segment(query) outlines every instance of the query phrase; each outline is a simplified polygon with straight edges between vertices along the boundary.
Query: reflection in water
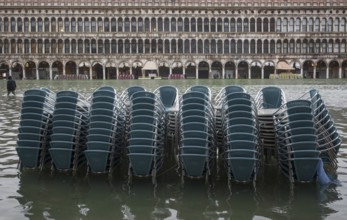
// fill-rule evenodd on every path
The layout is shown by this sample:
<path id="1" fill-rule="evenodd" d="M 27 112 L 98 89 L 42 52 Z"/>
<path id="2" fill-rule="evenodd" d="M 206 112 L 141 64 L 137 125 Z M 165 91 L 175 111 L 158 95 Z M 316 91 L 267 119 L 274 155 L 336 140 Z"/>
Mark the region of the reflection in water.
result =
<path id="1" fill-rule="evenodd" d="M 302 84 L 300 86 L 294 85 L 292 81 L 279 81 L 263 80 L 259 81 L 225 80 L 205 81 L 189 80 L 179 81 L 159 80 L 135 81 L 146 88 L 152 91 L 160 85 L 169 84 L 176 86 L 182 92 L 192 84 L 200 84 L 209 85 L 214 93 L 227 84 L 242 84 L 254 96 L 261 87 L 270 84 L 280 84 L 286 93 L 288 100 L 298 97 L 310 88 L 318 88 L 331 112 L 344 143 L 339 154 L 339 167 L 337 174 L 341 185 L 322 188 L 315 183 L 307 184 L 296 184 L 292 187 L 288 180 L 280 174 L 276 164 L 271 164 L 263 167 L 255 185 L 230 182 L 228 186 L 227 176 L 221 165 L 218 175 L 213 176 L 208 184 L 201 180 L 192 180 L 186 179 L 183 185 L 173 163 L 175 158 L 169 158 L 171 164 L 164 164 L 163 172 L 158 174 L 156 187 L 152 184 L 150 179 L 133 179 L 131 185 L 127 185 L 127 169 L 123 172 L 116 170 L 111 180 L 107 175 L 85 175 L 84 171 L 80 174 L 73 176 L 69 173 L 56 172 L 52 173 L 47 169 L 42 172 L 30 170 L 24 170 L 18 175 L 17 165 L 18 159 L 15 150 L 21 100 L 23 92 L 29 88 L 46 86 L 55 91 L 66 89 L 75 89 L 88 97 L 93 90 L 104 84 L 113 86 L 120 92 L 135 83 L 131 81 L 82 81 L 77 83 L 73 81 L 18 81 L 17 97 L 0 96 L 0 211 L 3 219 L 189 219 L 251 219 L 255 218 L 272 219 L 340 219 L 346 216 L 345 204 L 347 200 L 347 151 L 346 147 L 347 133 L 347 96 L 342 96 L 336 100 L 336 93 L 346 90 L 346 80 L 327 81 L 294 81 Z"/>

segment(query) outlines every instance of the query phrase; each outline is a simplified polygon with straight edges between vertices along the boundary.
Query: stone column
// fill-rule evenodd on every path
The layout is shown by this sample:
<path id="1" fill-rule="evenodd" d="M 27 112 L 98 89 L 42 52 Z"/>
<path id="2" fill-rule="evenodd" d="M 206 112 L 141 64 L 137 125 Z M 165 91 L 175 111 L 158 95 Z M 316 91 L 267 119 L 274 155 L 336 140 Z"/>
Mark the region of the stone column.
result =
<path id="1" fill-rule="evenodd" d="M 49 76 L 51 81 L 53 78 L 53 74 L 52 70 L 53 72 L 52 67 L 53 64 L 49 66 Z"/>
<path id="2" fill-rule="evenodd" d="M 92 66 L 90 64 L 89 71 L 89 78 L 91 81 L 93 76 L 92 75 Z"/>
<path id="3" fill-rule="evenodd" d="M 252 67 L 248 66 L 248 79 L 251 79 L 251 68 Z"/>
<path id="4" fill-rule="evenodd" d="M 261 79 L 264 79 L 264 66 L 262 66 L 261 69 Z"/>
<path id="5" fill-rule="evenodd" d="M 313 68 L 313 79 L 316 79 L 316 65 L 314 65 Z"/>
<path id="6" fill-rule="evenodd" d="M 183 70 L 183 74 L 182 72 L 184 79 L 185 77 L 185 68 L 187 67 L 183 66 L 182 68 Z"/>
<path id="7" fill-rule="evenodd" d="M 106 66 L 105 65 L 101 66 L 103 67 L 103 80 L 107 79 L 106 78 Z"/>
<path id="8" fill-rule="evenodd" d="M 235 79 L 238 79 L 238 68 L 236 64 L 235 67 Z"/>
<path id="9" fill-rule="evenodd" d="M 341 79 L 342 77 L 342 66 L 343 65 L 339 66 L 339 74 L 338 78 Z"/>
<path id="10" fill-rule="evenodd" d="M 39 80 L 39 69 L 37 64 L 36 71 L 36 80 Z"/>
<path id="11" fill-rule="evenodd" d="M 226 78 L 225 77 L 225 65 L 223 65 L 222 68 L 222 79 Z"/>
<path id="12" fill-rule="evenodd" d="M 198 79 L 198 65 L 196 65 L 196 79 Z"/>
<path id="13" fill-rule="evenodd" d="M 329 79 L 329 74 L 330 70 L 329 66 L 327 66 L 326 71 L 326 79 Z"/>

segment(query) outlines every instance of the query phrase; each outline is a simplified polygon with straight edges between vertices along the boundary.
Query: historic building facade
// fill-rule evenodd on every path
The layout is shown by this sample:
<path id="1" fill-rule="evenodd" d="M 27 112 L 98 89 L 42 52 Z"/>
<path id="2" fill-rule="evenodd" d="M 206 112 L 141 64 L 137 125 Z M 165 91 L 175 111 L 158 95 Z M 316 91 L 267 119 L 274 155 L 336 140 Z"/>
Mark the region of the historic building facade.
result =
<path id="1" fill-rule="evenodd" d="M 159 75 L 163 77 L 174 76 L 181 78 L 269 78 L 270 74 L 290 71 L 308 78 L 347 78 L 347 72 L 347 0 L 166 0 L 16 0 L 0 0 L 0 73 L 24 79 L 53 79 L 61 76 L 74 79 L 113 79 L 136 78 L 142 75 L 142 68 L 150 61 L 156 64 Z"/>

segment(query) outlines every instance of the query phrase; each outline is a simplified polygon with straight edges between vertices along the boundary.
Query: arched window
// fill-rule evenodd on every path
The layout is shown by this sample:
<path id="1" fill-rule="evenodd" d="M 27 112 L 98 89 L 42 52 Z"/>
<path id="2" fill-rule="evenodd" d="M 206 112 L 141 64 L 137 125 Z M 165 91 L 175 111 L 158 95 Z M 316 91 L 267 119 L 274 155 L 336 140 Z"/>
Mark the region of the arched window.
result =
<path id="1" fill-rule="evenodd" d="M 216 54 L 217 52 L 216 41 L 217 40 L 213 39 L 211 41 L 211 54 Z"/>
<path id="2" fill-rule="evenodd" d="M 188 39 L 187 38 L 184 42 L 184 53 L 189 54 L 190 52 L 190 43 Z"/>
<path id="3" fill-rule="evenodd" d="M 48 18 L 45 18 L 45 32 L 49 32 L 50 31 L 49 28 L 50 24 L 49 26 L 50 23 Z"/>
<path id="4" fill-rule="evenodd" d="M 28 18 L 24 18 L 24 32 L 29 32 L 29 19 Z M 53 24 L 53 20 L 54 20 L 54 25 L 55 23 L 55 19 L 53 19 L 52 20 L 52 26 Z M 55 32 L 55 28 L 54 30 L 51 31 L 54 32 Z"/>
<path id="5" fill-rule="evenodd" d="M 223 23 L 221 18 L 218 18 L 217 21 L 217 32 L 222 32 L 223 30 Z"/>
<path id="6" fill-rule="evenodd" d="M 340 26 L 339 31 L 342 32 L 346 32 L 346 18 L 341 18 Z"/>
<path id="7" fill-rule="evenodd" d="M 81 32 L 79 33 L 83 32 L 83 22 L 82 18 L 78 18 L 78 32 Z"/>
<path id="8" fill-rule="evenodd" d="M 76 54 L 76 48 L 77 44 L 76 46 L 76 41 L 74 38 L 71 42 L 71 52 L 72 54 Z"/>
<path id="9" fill-rule="evenodd" d="M 309 42 L 309 51 L 307 52 L 311 53 L 314 53 L 314 41 L 311 39 Z"/>
<path id="10" fill-rule="evenodd" d="M 13 54 L 17 53 L 16 52 L 16 42 L 13 38 L 11 41 L 11 51 L 9 51 Z M 41 42 L 41 49 L 40 53 L 42 53 L 42 41 L 40 38 L 39 42 Z"/>
<path id="11" fill-rule="evenodd" d="M 242 54 L 243 50 L 242 52 L 242 40 L 238 40 L 237 43 L 237 49 L 236 53 L 238 54 Z"/>
<path id="12" fill-rule="evenodd" d="M 76 20 L 77 19 L 73 18 L 71 20 L 71 32 L 76 32 Z"/>
<path id="13" fill-rule="evenodd" d="M 279 18 L 277 18 L 276 25 L 276 32 L 281 32 L 282 31 L 281 28 L 281 19 Z"/>
<path id="14" fill-rule="evenodd" d="M 228 18 L 224 18 L 224 26 L 223 24 L 224 28 L 224 32 L 229 32 L 230 31 L 229 28 L 229 22 Z"/>
<path id="15" fill-rule="evenodd" d="M 171 41 L 171 53 L 173 54 L 177 53 L 177 46 L 176 41 L 177 40 L 173 39 Z"/>
<path id="16" fill-rule="evenodd" d="M 270 21 L 270 32 L 275 32 L 275 18 L 271 18 Z"/>
<path id="17" fill-rule="evenodd" d="M 262 20 L 263 19 L 259 18 L 257 20 L 257 32 L 262 32 L 263 31 L 262 28 Z"/>
<path id="18" fill-rule="evenodd" d="M 332 18 L 328 18 L 328 27 L 327 31 L 330 32 L 334 31 L 333 30 L 333 19 Z"/>
<path id="19" fill-rule="evenodd" d="M 263 32 L 269 32 L 269 22 L 268 18 L 264 18 L 263 23 Z"/>
<path id="20" fill-rule="evenodd" d="M 16 32 L 16 21 L 14 17 L 12 17 L 11 20 L 11 32 Z"/>
<path id="21" fill-rule="evenodd" d="M 328 53 L 333 53 L 333 41 L 331 38 L 328 43 Z"/>
<path id="22" fill-rule="evenodd" d="M 191 41 L 191 53 L 195 54 L 197 51 L 196 41 L 197 40 L 193 39 Z"/>
<path id="23" fill-rule="evenodd" d="M 290 54 L 294 54 L 294 45 L 295 43 L 293 39 L 291 41 L 290 39 L 289 48 L 289 52 Z"/>
<path id="24" fill-rule="evenodd" d="M 130 52 L 130 40 L 128 39 L 126 39 L 124 45 L 124 52 L 125 54 L 129 54 Z"/>
<path id="25" fill-rule="evenodd" d="M 223 41 L 222 40 L 218 40 L 217 45 L 217 53 L 219 54 L 223 54 Z"/>
<path id="26" fill-rule="evenodd" d="M 313 28 L 314 25 L 313 18 L 309 18 L 308 23 L 308 32 L 313 32 L 314 30 L 314 26 Z"/>
<path id="27" fill-rule="evenodd" d="M 66 32 L 70 32 L 70 22 L 68 18 L 65 18 L 64 25 L 64 31 Z"/>
<path id="28" fill-rule="evenodd" d="M 288 32 L 294 32 L 294 18 L 290 18 L 289 21 Z"/>
<path id="29" fill-rule="evenodd" d="M 138 20 L 138 32 L 143 32 L 143 26 L 144 28 L 143 20 L 144 19 L 140 18 Z M 162 28 L 162 20 L 160 17 L 161 25 L 160 25 L 159 26 L 159 31 L 163 31 Z M 159 25 L 160 23 L 159 21 Z"/>
<path id="30" fill-rule="evenodd" d="M 270 53 L 273 54 L 275 53 L 275 42 L 276 41 L 272 40 L 270 42 Z"/>
<path id="31" fill-rule="evenodd" d="M 116 32 L 117 30 L 117 25 L 116 18 L 112 18 L 111 21 L 111 32 Z"/>
<path id="32" fill-rule="evenodd" d="M 236 19 L 232 18 L 230 20 L 230 32 L 235 32 L 236 31 L 235 24 L 235 20 Z"/>
<path id="33" fill-rule="evenodd" d="M 58 53 L 61 54 L 63 53 L 64 45 L 64 43 L 62 39 L 59 39 L 58 42 Z M 33 42 L 32 44 L 32 51 L 33 49 Z"/>
<path id="34" fill-rule="evenodd" d="M 315 32 L 319 32 L 320 30 L 320 22 L 319 18 L 317 18 L 316 17 L 315 22 L 314 26 L 315 24 L 314 30 Z"/>
<path id="35" fill-rule="evenodd" d="M 183 52 L 183 40 L 182 39 L 178 39 L 178 51 L 176 51 L 180 54 L 184 53 Z"/>
<path id="36" fill-rule="evenodd" d="M 346 53 L 346 40 L 344 39 L 343 38 L 340 49 L 340 53 Z"/>
<path id="37" fill-rule="evenodd" d="M 62 18 L 58 18 L 58 30 L 56 31 L 60 32 L 64 32 L 64 26 L 63 19 Z"/>
<path id="38" fill-rule="evenodd" d="M 151 53 L 157 53 L 157 43 L 155 39 L 152 39 L 151 44 Z"/>
<path id="39" fill-rule="evenodd" d="M 158 18 L 157 24 L 158 28 L 158 32 L 162 32 L 163 30 L 163 20 L 160 16 L 160 18 Z"/>
<path id="40" fill-rule="evenodd" d="M 122 18 L 118 18 L 117 25 L 118 23 L 118 32 L 123 32 L 123 19 Z M 118 49 L 119 51 L 119 48 Z"/>
<path id="41" fill-rule="evenodd" d="M 196 24 L 197 26 L 196 22 L 196 19 L 195 18 L 191 18 L 191 32 L 196 32 L 197 30 Z"/>
<path id="42" fill-rule="evenodd" d="M 250 32 L 255 32 L 255 20 L 256 19 L 252 18 L 250 20 Z"/>
<path id="43" fill-rule="evenodd" d="M 50 52 L 50 43 L 48 39 L 46 39 L 44 43 L 44 52 L 45 54 L 49 54 Z"/>
<path id="44" fill-rule="evenodd" d="M 170 52 L 170 43 L 168 39 L 167 39 L 163 42 L 165 42 L 164 49 L 164 53 L 169 54 Z"/>
<path id="45" fill-rule="evenodd" d="M 229 54 L 230 52 L 230 47 L 229 49 L 230 44 L 229 46 L 229 40 L 224 40 L 224 54 Z"/>
<path id="46" fill-rule="evenodd" d="M 105 52 L 104 51 L 103 52 L 104 48 L 103 42 L 100 38 L 97 43 L 98 45 L 97 44 L 98 48 L 97 53 L 101 54 Z"/>
<path id="47" fill-rule="evenodd" d="M 212 32 L 216 32 L 216 22 L 215 18 L 212 18 L 210 22 L 211 33 Z"/>
<path id="48" fill-rule="evenodd" d="M 197 27 L 198 27 L 197 31 L 200 32 L 204 31 L 203 30 L 202 18 L 198 18 L 197 23 Z M 192 27 L 193 29 L 193 24 Z"/>
<path id="49" fill-rule="evenodd" d="M 305 18 L 303 18 L 302 23 L 302 32 L 307 32 L 307 19 Z"/>
<path id="50" fill-rule="evenodd" d="M 315 42 L 314 51 L 316 53 L 320 53 L 321 52 L 320 49 L 321 49 L 320 40 L 319 39 Z"/>
<path id="51" fill-rule="evenodd" d="M 339 32 L 340 20 L 341 19 L 337 18 L 334 20 L 334 32 Z"/>
<path id="52" fill-rule="evenodd" d="M 67 54 L 71 53 L 70 52 L 70 42 L 67 38 L 64 43 L 65 47 L 64 53 Z"/>
<path id="53" fill-rule="evenodd" d="M 124 32 L 130 32 L 130 21 L 128 17 L 127 16 L 124 20 Z"/>
<path id="54" fill-rule="evenodd" d="M 36 32 L 36 22 L 35 18 L 31 18 L 31 32 Z"/>
<path id="55" fill-rule="evenodd" d="M 155 32 L 157 29 L 157 23 L 155 18 L 152 18 L 151 21 L 151 32 Z"/>
<path id="56" fill-rule="evenodd" d="M 84 40 L 80 39 L 78 41 L 78 53 L 81 54 L 83 53 L 83 41 Z"/>
<path id="57" fill-rule="evenodd" d="M 295 25 L 295 32 L 300 32 L 301 30 L 301 23 L 300 18 L 296 18 Z"/>
<path id="58" fill-rule="evenodd" d="M 209 20 L 210 19 L 206 18 L 204 20 L 204 32 L 210 32 L 209 25 L 210 25 Z"/>
<path id="59" fill-rule="evenodd" d="M 85 47 L 84 52 L 85 54 L 89 54 L 90 52 L 90 41 L 87 39 L 86 38 L 84 45 Z"/>
<path id="60" fill-rule="evenodd" d="M 29 41 L 30 40 L 26 39 L 24 41 L 24 53 L 27 54 L 31 51 L 30 50 L 29 47 L 30 49 Z M 55 43 L 55 40 L 54 41 Z"/>
<path id="61" fill-rule="evenodd" d="M 2 30 L 2 18 L 0 16 L 0 33 Z M 0 49 L 0 54 L 2 52 Z M 1 40 L 0 42 L 2 43 Z M 1 46 L 2 46 L 2 45 L 1 44 Z"/>
<path id="62" fill-rule="evenodd" d="M 262 54 L 262 42 L 259 38 L 259 40 L 257 40 L 257 54 Z"/>
<path id="63" fill-rule="evenodd" d="M 132 54 L 136 54 L 137 52 L 137 44 L 135 39 L 132 39 L 131 44 L 131 52 Z"/>
<path id="64" fill-rule="evenodd" d="M 266 38 L 264 41 L 264 47 L 263 45 L 264 50 L 264 54 L 268 54 L 269 52 L 269 42 Z"/>
<path id="65" fill-rule="evenodd" d="M 173 17 L 171 20 L 171 32 L 177 32 L 176 21 L 175 17 L 174 19 Z"/>
<path id="66" fill-rule="evenodd" d="M 297 40 L 296 43 L 296 54 L 300 54 L 301 52 L 301 40 Z"/>
<path id="67" fill-rule="evenodd" d="M 249 54 L 249 48 L 250 50 L 249 46 L 249 42 L 250 41 L 246 40 L 244 42 L 244 48 L 243 53 L 245 54 Z"/>
<path id="68" fill-rule="evenodd" d="M 85 18 L 84 23 L 84 32 L 90 32 L 90 23 L 88 18 Z"/>
<path id="69" fill-rule="evenodd" d="M 326 18 L 323 18 L 321 22 L 321 32 L 326 32 L 327 28 L 327 22 Z"/>
<path id="70" fill-rule="evenodd" d="M 131 18 L 131 32 L 136 32 L 137 30 L 137 23 L 136 18 L 132 17 L 134 18 Z"/>
<path id="71" fill-rule="evenodd" d="M 97 53 L 97 48 L 96 41 L 97 40 L 93 39 L 91 41 L 91 53 L 93 54 Z"/>
<path id="72" fill-rule="evenodd" d="M 248 18 L 245 18 L 243 22 L 243 32 L 249 32 L 249 22 Z"/>
<path id="73" fill-rule="evenodd" d="M 123 54 L 123 40 L 118 40 L 118 54 Z"/>
<path id="74" fill-rule="evenodd" d="M 146 17 L 144 21 L 144 31 L 146 32 L 150 32 L 150 22 L 149 18 Z"/>
<path id="75" fill-rule="evenodd" d="M 308 53 L 308 43 L 306 39 L 304 39 L 302 45 L 302 53 L 304 53 L 304 54 Z"/>
<path id="76" fill-rule="evenodd" d="M 286 18 L 285 17 L 282 21 L 282 32 L 288 32 L 288 19 Z"/>
<path id="77" fill-rule="evenodd" d="M 340 41 L 338 38 L 335 42 L 334 47 L 334 53 L 340 53 Z"/>
<path id="78" fill-rule="evenodd" d="M 210 43 L 208 39 L 205 39 L 204 44 L 204 54 L 209 54 L 210 52 Z"/>
<path id="79" fill-rule="evenodd" d="M 288 53 L 288 41 L 286 38 L 283 42 L 283 53 L 286 54 Z"/>
<path id="80" fill-rule="evenodd" d="M 117 44 L 116 40 L 112 39 L 114 40 L 111 40 L 111 52 L 112 54 L 116 54 L 117 52 Z"/>
<path id="81" fill-rule="evenodd" d="M 276 53 L 278 54 L 282 53 L 282 45 L 281 40 L 278 40 L 276 44 Z"/>
<path id="82" fill-rule="evenodd" d="M 190 31 L 189 26 L 189 20 L 190 19 L 186 18 L 184 20 L 184 32 L 189 32 Z"/>
<path id="83" fill-rule="evenodd" d="M 165 18 L 164 21 L 164 30 L 165 32 L 169 32 L 170 30 L 170 22 L 169 18 Z"/>
<path id="84" fill-rule="evenodd" d="M 199 39 L 198 42 L 198 48 L 197 46 L 198 50 L 198 54 L 202 54 L 203 52 L 203 43 L 201 39 Z"/>
<path id="85" fill-rule="evenodd" d="M 138 41 L 138 53 L 141 53 L 142 55 L 143 51 L 143 44 L 144 46 L 143 41 L 144 40 L 140 39 Z"/>
<path id="86" fill-rule="evenodd" d="M 99 32 L 103 32 L 104 28 L 103 30 L 103 21 L 101 17 L 99 17 L 97 21 L 97 31 Z"/>
<path id="87" fill-rule="evenodd" d="M 255 54 L 256 53 L 255 48 L 256 50 L 255 40 L 252 39 L 251 41 L 250 52 L 251 54 Z"/>
<path id="88" fill-rule="evenodd" d="M 23 30 L 23 25 L 22 18 L 18 18 L 17 21 L 17 30 L 18 32 L 22 32 Z M 0 26 L 0 32 L 1 30 L 1 25 Z M 1 20 L 0 22 L 1 23 Z"/>
<path id="89" fill-rule="evenodd" d="M 96 21 L 96 20 L 93 16 L 93 18 L 91 18 L 91 32 L 96 32 L 97 31 L 96 24 L 97 26 Z"/>
<path id="90" fill-rule="evenodd" d="M 158 41 L 158 53 L 161 54 L 164 52 L 163 41 L 164 40 L 160 39 Z"/>
<path id="91" fill-rule="evenodd" d="M 105 54 L 110 54 L 110 42 L 107 38 L 105 41 L 105 45 L 104 50 Z"/>
<path id="92" fill-rule="evenodd" d="M 177 31 L 179 32 L 183 32 L 183 19 L 182 18 L 178 18 L 177 25 Z"/>
<path id="93" fill-rule="evenodd" d="M 230 52 L 231 54 L 235 54 L 236 52 L 236 44 L 235 40 L 231 40 L 230 45 Z"/>
<path id="94" fill-rule="evenodd" d="M 4 19 L 4 32 L 8 32 L 9 30 L 9 20 L 6 16 Z"/>
<path id="95" fill-rule="evenodd" d="M 110 23 L 109 18 L 105 18 L 104 21 L 104 32 L 110 32 Z"/>

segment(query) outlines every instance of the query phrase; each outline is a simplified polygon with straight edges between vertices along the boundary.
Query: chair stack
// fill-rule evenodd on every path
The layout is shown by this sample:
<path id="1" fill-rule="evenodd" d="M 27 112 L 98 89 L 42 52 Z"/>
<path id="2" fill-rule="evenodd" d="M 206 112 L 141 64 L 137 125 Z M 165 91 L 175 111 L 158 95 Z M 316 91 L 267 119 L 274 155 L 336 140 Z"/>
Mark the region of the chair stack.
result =
<path id="1" fill-rule="evenodd" d="M 172 144 L 176 144 L 177 142 L 178 130 L 177 122 L 178 123 L 179 99 L 178 89 L 175 87 L 167 85 L 157 88 L 154 92 L 155 94 L 160 97 L 162 103 L 163 103 L 165 114 L 166 122 L 166 138 L 167 138 L 166 142 Z"/>
<path id="2" fill-rule="evenodd" d="M 41 89 L 30 89 L 25 91 L 22 104 L 20 122 L 18 132 L 18 137 L 16 150 L 19 157 L 21 168 L 31 168 L 44 167 L 42 166 L 51 160 L 50 156 L 48 152 L 52 125 L 52 117 L 55 101 L 55 93 L 47 89 L 43 88 Z"/>
<path id="3" fill-rule="evenodd" d="M 309 91 L 311 103 L 312 102 L 315 125 L 317 131 L 319 148 L 318 148 L 321 153 L 320 155 L 324 163 L 325 164 L 330 166 L 334 170 L 336 170 L 338 166 L 337 163 L 337 154 L 342 143 L 341 139 L 334 122 L 321 96 L 317 90 L 313 89 Z"/>
<path id="4" fill-rule="evenodd" d="M 236 85 L 230 85 L 222 88 L 219 92 L 215 97 L 214 99 L 215 107 L 215 119 L 216 139 L 216 143 L 220 154 L 223 150 L 224 140 L 224 131 L 223 127 L 224 123 L 223 118 L 222 107 L 224 100 L 226 96 L 232 93 L 239 92 L 246 92 L 246 91 L 243 87 Z"/>
<path id="5" fill-rule="evenodd" d="M 261 89 L 257 94 L 255 100 L 258 112 L 259 129 L 260 129 L 259 135 L 262 142 L 261 144 L 263 147 L 265 157 L 268 159 L 276 154 L 276 146 L 274 125 L 273 118 L 273 113 L 277 111 L 282 105 L 286 103 L 286 100 L 284 92 L 281 88 L 272 86 Z"/>
<path id="6" fill-rule="evenodd" d="M 86 139 L 89 114 L 89 103 L 79 93 L 72 91 L 59 91 L 57 94 L 54 112 L 53 113 L 53 131 L 51 136 L 50 149 L 50 153 L 52 157 L 55 168 L 59 170 L 69 170 L 76 171 L 79 166 L 80 165 L 85 162 L 85 157 L 84 152 L 86 144 Z"/>
<path id="7" fill-rule="evenodd" d="M 279 163 L 282 173 L 292 181 L 307 182 L 312 181 L 317 172 L 318 166 L 320 159 L 320 152 L 318 148 L 318 141 L 317 130 L 315 126 L 313 110 L 311 101 L 307 100 L 295 100 L 288 102 L 275 113 L 274 120 L 276 132 L 276 139 Z"/>
<path id="8" fill-rule="evenodd" d="M 125 119 L 124 114 L 120 109 L 116 91 L 113 87 L 103 86 L 94 91 L 91 98 L 91 104 L 89 116 L 89 124 L 87 140 L 87 148 L 85 152 L 86 157 L 90 171 L 94 173 L 100 173 L 111 172 L 114 167 L 119 164 L 124 146 Z"/>
<path id="9" fill-rule="evenodd" d="M 228 172 L 228 178 L 238 182 L 246 182 L 253 181 L 257 178 L 257 173 L 260 162 L 261 148 L 258 132 L 257 110 L 253 98 L 248 93 L 242 92 L 234 92 L 225 96 L 223 100 L 222 110 L 223 114 L 223 123 L 224 137 L 223 156 Z"/>
<path id="10" fill-rule="evenodd" d="M 208 177 L 211 173 L 214 162 L 216 152 L 215 149 L 215 134 L 214 111 L 211 101 L 211 92 L 207 87 L 203 88 L 199 85 L 199 89 L 192 88 L 187 90 L 182 96 L 180 102 L 180 109 L 179 113 L 180 123 L 180 128 L 179 155 L 180 165 L 182 169 L 182 177 L 186 176 L 195 178 L 204 177 L 202 176 Z"/>
<path id="11" fill-rule="evenodd" d="M 127 132 L 128 136 L 128 144 L 127 146 L 129 162 L 129 174 L 132 175 L 142 177 L 147 176 L 151 176 L 155 179 L 157 173 L 161 167 L 163 162 L 164 154 L 165 126 L 165 116 L 163 104 L 158 96 L 151 92 L 143 91 L 134 92 L 130 97 L 130 104 L 129 127 Z"/>

